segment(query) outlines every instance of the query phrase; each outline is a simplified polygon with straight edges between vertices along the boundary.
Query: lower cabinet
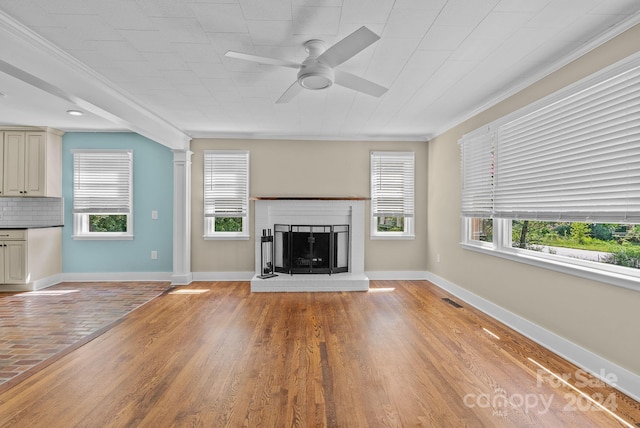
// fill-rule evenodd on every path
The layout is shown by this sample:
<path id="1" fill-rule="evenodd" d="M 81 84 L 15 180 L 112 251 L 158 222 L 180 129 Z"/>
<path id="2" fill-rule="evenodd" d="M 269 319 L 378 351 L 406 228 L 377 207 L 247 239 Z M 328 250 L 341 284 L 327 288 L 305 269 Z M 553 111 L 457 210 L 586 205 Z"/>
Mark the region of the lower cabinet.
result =
<path id="1" fill-rule="evenodd" d="M 0 284 L 6 284 L 6 287 L 0 287 L 0 291 L 7 290 L 10 285 L 35 285 L 35 282 L 51 277 L 61 272 L 61 227 L 51 227 L 49 228 L 19 229 L 0 229 Z"/>
<path id="2" fill-rule="evenodd" d="M 22 284 L 26 282 L 26 264 L 27 262 L 26 241 L 2 241 L 3 265 L 1 271 L 3 282 L 7 284 Z"/>
<path id="3" fill-rule="evenodd" d="M 26 283 L 27 261 L 26 230 L 4 230 L 0 232 L 0 268 L 0 282 L 7 284 L 22 284 Z"/>

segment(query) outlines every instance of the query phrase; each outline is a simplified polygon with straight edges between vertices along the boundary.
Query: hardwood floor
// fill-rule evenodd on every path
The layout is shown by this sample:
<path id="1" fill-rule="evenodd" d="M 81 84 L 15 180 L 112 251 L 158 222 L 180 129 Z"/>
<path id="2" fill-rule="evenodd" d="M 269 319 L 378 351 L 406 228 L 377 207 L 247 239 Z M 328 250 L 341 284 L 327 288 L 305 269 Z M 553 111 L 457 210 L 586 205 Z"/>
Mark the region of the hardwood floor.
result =
<path id="1" fill-rule="evenodd" d="M 401 426 L 456 427 L 462 426 L 635 427 L 640 423 L 640 404 L 611 388 L 603 387 L 567 362 L 465 304 L 455 308 L 456 299 L 426 281 L 372 281 L 372 291 L 365 293 L 250 293 L 248 282 L 195 283 L 160 297 L 133 312 L 107 332 L 0 395 L 0 426 L 26 427 L 284 427 L 297 426 L 360 427 Z M 584 395 L 561 383 L 546 370 L 569 379 Z M 609 414 L 584 396 L 615 412 Z"/>

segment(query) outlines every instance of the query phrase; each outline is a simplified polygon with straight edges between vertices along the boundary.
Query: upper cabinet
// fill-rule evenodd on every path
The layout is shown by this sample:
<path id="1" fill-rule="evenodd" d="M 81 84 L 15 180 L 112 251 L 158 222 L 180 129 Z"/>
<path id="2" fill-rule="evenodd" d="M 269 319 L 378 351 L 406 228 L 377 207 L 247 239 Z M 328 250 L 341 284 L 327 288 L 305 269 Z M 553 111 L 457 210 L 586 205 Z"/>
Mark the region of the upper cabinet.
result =
<path id="1" fill-rule="evenodd" d="M 2 196 L 46 196 L 61 197 L 61 142 L 62 132 L 50 129 L 40 130 L 31 130 L 27 128 L 0 130 L 0 141 L 2 142 L 1 159 L 2 172 L 0 176 L 2 183 L 0 187 Z"/>

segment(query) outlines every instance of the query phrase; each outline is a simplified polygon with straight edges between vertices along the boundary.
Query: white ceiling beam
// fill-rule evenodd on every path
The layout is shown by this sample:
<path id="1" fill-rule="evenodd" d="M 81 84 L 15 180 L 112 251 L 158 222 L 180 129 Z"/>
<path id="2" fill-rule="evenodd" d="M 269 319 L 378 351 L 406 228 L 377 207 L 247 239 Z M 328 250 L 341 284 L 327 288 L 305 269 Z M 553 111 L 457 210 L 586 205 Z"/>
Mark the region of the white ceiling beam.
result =
<path id="1" fill-rule="evenodd" d="M 0 12 L 0 71 L 52 95 L 74 104 L 80 109 L 90 112 L 128 130 L 135 132 L 172 149 L 188 149 L 191 137 L 166 120 L 146 108 L 139 102 L 99 74 L 1 11 Z M 33 124 L 45 126 L 48 124 Z"/>

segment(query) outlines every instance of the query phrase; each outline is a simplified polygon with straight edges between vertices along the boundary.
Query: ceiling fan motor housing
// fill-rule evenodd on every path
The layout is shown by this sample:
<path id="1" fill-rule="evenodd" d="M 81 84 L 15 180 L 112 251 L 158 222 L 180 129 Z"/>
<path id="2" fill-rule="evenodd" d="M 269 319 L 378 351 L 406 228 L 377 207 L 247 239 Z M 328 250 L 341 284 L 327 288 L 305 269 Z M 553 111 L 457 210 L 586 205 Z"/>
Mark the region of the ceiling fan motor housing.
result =
<path id="1" fill-rule="evenodd" d="M 298 83 L 303 87 L 307 89 L 316 90 L 324 89 L 330 87 L 333 83 L 334 77 L 334 73 L 332 68 L 317 61 L 316 58 L 308 58 L 303 62 L 298 75 Z"/>
<path id="2" fill-rule="evenodd" d="M 301 67 L 298 73 L 298 83 L 304 88 L 314 90 L 324 89 L 330 87 L 333 83 L 334 77 L 334 73 L 332 68 L 317 61 L 317 57 L 327 50 L 325 42 L 315 39 L 306 41 L 304 45 L 306 52 L 310 55 L 302 63 Z"/>

